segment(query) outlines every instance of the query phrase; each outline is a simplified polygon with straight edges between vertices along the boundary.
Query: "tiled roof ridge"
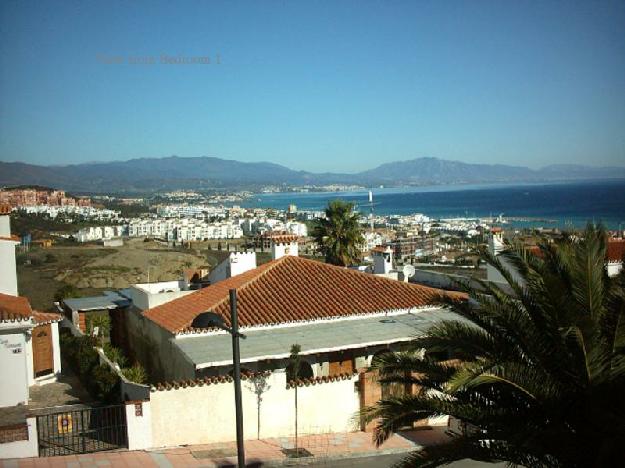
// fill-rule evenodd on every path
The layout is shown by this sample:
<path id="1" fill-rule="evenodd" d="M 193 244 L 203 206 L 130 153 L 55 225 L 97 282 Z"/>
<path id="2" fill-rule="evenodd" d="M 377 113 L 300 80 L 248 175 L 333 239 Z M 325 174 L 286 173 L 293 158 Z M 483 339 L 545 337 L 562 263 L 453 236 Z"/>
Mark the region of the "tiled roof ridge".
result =
<path id="1" fill-rule="evenodd" d="M 32 315 L 37 325 L 45 325 L 45 324 L 57 322 L 62 320 L 62 315 L 57 313 L 51 312 L 45 312 L 34 310 Z"/>
<path id="2" fill-rule="evenodd" d="M 236 287 L 237 291 L 241 291 L 242 287 L 248 284 L 256 278 L 260 277 L 267 270 L 272 269 L 274 265 L 278 263 L 280 259 L 276 260 L 273 260 L 262 265 L 256 268 L 231 277 L 209 286 L 194 292 L 193 294 L 201 294 L 203 291 L 208 292 L 212 287 L 230 280 L 235 280 L 247 276 L 251 276 L 251 278 L 243 283 L 243 286 Z M 153 312 L 177 300 L 182 299 L 182 297 L 143 311 L 141 315 L 157 323 L 151 316 Z M 225 294 L 223 298 L 211 305 L 212 309 L 220 305 L 229 300 L 229 295 Z M 190 328 L 190 323 L 173 331 L 174 334 L 181 334 Z M 262 268 L 262 271 L 257 271 Z M 255 276 L 251 274 L 256 273 Z"/>
<path id="3" fill-rule="evenodd" d="M 1 311 L 0 312 L 2 312 L 2 316 L 0 319 L 0 321 L 11 322 L 29 322 L 31 319 L 31 317 L 26 317 L 18 314 L 7 312 Z"/>
<path id="4" fill-rule="evenodd" d="M 270 271 L 277 265 L 283 262 L 288 256 L 285 256 L 266 263 L 255 269 L 242 273 L 243 274 L 250 272 L 254 272 L 258 273 L 254 275 L 250 275 L 251 277 L 242 284 L 236 288 L 237 293 L 242 292 L 248 287 L 256 282 Z M 229 294 L 226 294 L 222 299 L 215 303 L 214 303 L 213 307 L 216 308 L 228 301 L 229 301 Z M 182 332 L 190 327 L 186 327 L 185 329 L 178 330 L 176 333 Z M 259 268 L 263 268 L 262 271 L 258 271 Z"/>
<path id="5" fill-rule="evenodd" d="M 345 380 L 350 379 L 359 374 L 357 372 L 353 372 L 351 373 L 342 373 L 331 376 L 327 376 L 308 378 L 291 380 L 287 382 L 287 389 L 291 388 L 308 386 L 320 384 L 333 382 L 341 380 Z"/>
<path id="6" fill-rule="evenodd" d="M 182 388 L 192 387 L 223 383 L 230 383 L 233 381 L 233 377 L 229 375 L 223 376 L 202 377 L 198 378 L 174 381 L 169 381 L 161 382 L 151 386 L 151 392 L 175 390 Z M 260 376 L 265 377 L 269 376 L 272 373 L 269 371 L 264 371 L 260 372 L 241 372 L 241 379 L 244 381 L 253 379 Z"/>
<path id="7" fill-rule="evenodd" d="M 239 325 L 243 329 L 286 324 L 307 323 L 350 316 L 365 316 L 385 311 L 405 310 L 433 305 L 440 294 L 461 298 L 461 293 L 447 292 L 417 284 L 403 282 L 296 256 L 284 256 L 253 269 L 216 283 L 208 287 L 157 306 L 142 312 L 144 316 L 174 335 L 200 333 L 213 330 L 202 330 L 190 328 L 194 318 L 204 311 L 210 310 L 221 315 L 229 323 L 229 289 L 236 289 L 239 293 Z"/>
<path id="8" fill-rule="evenodd" d="M 400 281 L 390 278 L 362 272 L 348 267 L 345 267 L 297 256 L 285 256 L 284 258 L 297 259 L 295 260 L 317 265 L 320 264 L 349 274 L 355 277 L 359 277 L 365 274 L 370 278 L 380 283 L 389 284 L 395 284 L 399 283 L 405 286 L 440 292 L 438 289 L 423 285 Z"/>

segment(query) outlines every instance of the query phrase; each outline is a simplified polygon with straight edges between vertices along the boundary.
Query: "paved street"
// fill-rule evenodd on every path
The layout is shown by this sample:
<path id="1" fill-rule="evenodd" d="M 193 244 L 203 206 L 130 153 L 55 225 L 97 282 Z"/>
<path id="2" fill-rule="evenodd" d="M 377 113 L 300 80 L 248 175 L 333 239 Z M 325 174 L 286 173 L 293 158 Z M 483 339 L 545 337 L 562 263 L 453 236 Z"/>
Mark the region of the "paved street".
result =
<path id="1" fill-rule="evenodd" d="M 362 432 L 338 433 L 304 436 L 299 438 L 299 447 L 309 451 L 313 458 L 303 459 L 288 459 L 282 450 L 294 447 L 293 438 L 283 438 L 256 440 L 247 440 L 245 444 L 247 466 L 280 466 L 289 464 L 327 466 L 388 466 L 399 458 L 377 458 L 378 455 L 389 455 L 404 454 L 421 446 L 443 442 L 447 437 L 444 432 L 445 426 L 431 430 L 409 431 L 393 435 L 378 449 L 372 442 L 371 434 Z M 103 452 L 78 455 L 12 460 L 5 460 L 0 463 L 1 468 L 50 467 L 68 468 L 116 466 L 150 468 L 168 468 L 188 466 L 209 467 L 224 467 L 236 465 L 236 443 L 227 443 L 190 446 L 146 451 L 127 451 Z"/>

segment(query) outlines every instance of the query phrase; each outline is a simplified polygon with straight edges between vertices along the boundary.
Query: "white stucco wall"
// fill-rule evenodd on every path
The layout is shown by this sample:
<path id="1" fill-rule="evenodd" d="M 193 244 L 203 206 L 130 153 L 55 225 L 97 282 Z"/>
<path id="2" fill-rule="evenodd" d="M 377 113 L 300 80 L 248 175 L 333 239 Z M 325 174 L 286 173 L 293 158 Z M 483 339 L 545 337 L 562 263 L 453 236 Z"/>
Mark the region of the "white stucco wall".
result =
<path id="1" fill-rule="evenodd" d="M 608 262 L 606 265 L 607 273 L 609 277 L 613 277 L 618 275 L 622 269 L 623 264 L 621 263 L 623 262 Z"/>
<path id="2" fill-rule="evenodd" d="M 256 268 L 256 252 L 233 252 L 211 271 L 208 278 L 211 284 L 214 284 L 225 279 L 238 275 L 252 269 Z"/>
<path id="3" fill-rule="evenodd" d="M 272 242 L 271 249 L 272 259 L 278 259 L 286 255 L 298 256 L 298 250 L 299 246 L 297 240 L 289 243 L 280 243 Z"/>
<path id="4" fill-rule="evenodd" d="M 32 417 L 33 418 L 27 418 L 28 432 L 28 440 L 19 441 L 0 444 L 0 459 L 23 458 L 38 457 L 38 445 L 37 441 L 36 418 Z"/>
<path id="5" fill-rule="evenodd" d="M 131 286 L 128 291 L 129 297 L 132 301 L 132 304 L 143 311 L 171 301 L 178 298 L 191 293 L 195 291 L 180 289 L 186 287 L 178 281 L 166 282 L 148 284 L 139 284 Z"/>
<path id="6" fill-rule="evenodd" d="M 126 325 L 128 333 L 129 346 L 132 350 L 132 354 L 147 368 L 151 370 L 153 378 L 157 381 L 195 378 L 195 367 L 171 341 L 174 335 L 170 333 L 152 321 L 142 315 L 140 310 L 130 307 L 126 313 Z"/>
<path id="7" fill-rule="evenodd" d="M 126 415 L 129 450 L 140 450 L 147 449 L 152 447 L 152 433 L 151 406 L 149 401 L 133 403 L 126 403 Z M 135 404 L 141 405 L 141 415 L 136 414 Z"/>
<path id="8" fill-rule="evenodd" d="M 0 240 L 0 293 L 16 296 L 18 295 L 16 266 L 15 249 L 16 242 L 4 240 Z"/>
<path id="9" fill-rule="evenodd" d="M 11 406 L 22 403 L 27 403 L 29 396 L 28 388 L 29 382 L 27 370 L 28 368 L 27 362 L 33 359 L 28 357 L 26 335 L 26 329 L 6 329 L 10 325 L 5 322 L 4 327 L 0 328 L 0 407 Z"/>
<path id="10" fill-rule="evenodd" d="M 215 384 L 152 392 L 150 401 L 152 425 L 152 447 L 232 441 L 236 438 L 233 382 Z M 307 386 L 298 388 L 298 433 L 304 434 L 353 431 L 357 429 L 352 419 L 359 407 L 359 396 L 354 383 L 358 380 L 356 376 L 349 379 Z M 244 418 L 244 439 L 293 436 L 295 431 L 294 421 L 295 410 L 294 405 L 295 389 L 286 389 L 286 373 L 274 371 L 267 379 L 268 389 L 262 396 L 263 400 L 260 406 L 260 429 L 257 423 L 258 410 L 257 399 L 252 382 L 242 381 L 242 402 Z"/>

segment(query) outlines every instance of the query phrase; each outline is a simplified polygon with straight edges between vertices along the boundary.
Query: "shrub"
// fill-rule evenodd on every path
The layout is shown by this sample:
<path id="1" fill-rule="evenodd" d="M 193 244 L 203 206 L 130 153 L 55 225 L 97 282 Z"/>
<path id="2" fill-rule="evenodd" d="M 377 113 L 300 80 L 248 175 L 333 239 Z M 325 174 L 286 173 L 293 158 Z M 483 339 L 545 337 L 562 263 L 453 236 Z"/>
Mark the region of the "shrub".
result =
<path id="1" fill-rule="evenodd" d="M 110 343 L 106 343 L 103 348 L 105 354 L 112 362 L 117 364 L 121 368 L 125 367 L 127 363 L 127 360 L 125 356 L 122 351 L 118 348 L 113 347 Z"/>
<path id="2" fill-rule="evenodd" d="M 130 381 L 135 383 L 144 384 L 147 380 L 147 374 L 145 370 L 141 365 L 137 363 L 133 367 L 123 369 L 123 373 L 124 377 Z"/>
<path id="3" fill-rule="evenodd" d="M 66 332 L 62 332 L 60 337 L 61 351 L 63 357 L 78 375 L 79 378 L 84 387 L 88 390 L 92 397 L 100 401 L 110 403 L 115 402 L 119 400 L 119 390 L 118 383 L 120 379 L 107 365 L 100 365 L 100 357 L 94 347 L 96 342 L 91 336 L 74 336 L 70 333 Z"/>
<path id="4" fill-rule="evenodd" d="M 94 368 L 91 375 L 92 389 L 91 388 L 92 395 L 101 401 L 108 402 L 116 402 L 119 398 L 119 378 L 107 365 L 99 365 Z"/>
<path id="5" fill-rule="evenodd" d="M 51 253 L 47 253 L 45 256 L 44 262 L 47 263 L 53 263 L 57 262 L 57 257 Z"/>

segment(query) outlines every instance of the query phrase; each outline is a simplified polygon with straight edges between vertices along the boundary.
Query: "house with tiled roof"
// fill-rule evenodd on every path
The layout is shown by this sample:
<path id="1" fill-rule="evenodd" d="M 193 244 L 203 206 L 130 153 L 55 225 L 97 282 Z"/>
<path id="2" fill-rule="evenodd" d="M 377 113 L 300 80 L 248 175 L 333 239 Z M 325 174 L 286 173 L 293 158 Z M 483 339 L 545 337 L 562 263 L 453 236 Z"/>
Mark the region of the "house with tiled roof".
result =
<path id="1" fill-rule="evenodd" d="M 239 326 L 247 338 L 240 343 L 242 369 L 252 372 L 283 369 L 287 366 L 291 345 L 300 344 L 303 363 L 301 377 L 314 378 L 353 373 L 368 366 L 375 354 L 390 349 L 397 349 L 427 329 L 434 322 L 451 315 L 436 303 L 442 291 L 335 266 L 285 253 L 285 249 L 274 249 L 274 260 L 260 266 L 144 311 L 129 309 L 126 322 L 130 354 L 145 364 L 156 378 L 163 381 L 227 375 L 232 367 L 230 336 L 221 330 L 193 328 L 193 321 L 201 312 L 212 311 L 222 316 L 226 324 L 230 324 L 230 289 L 236 289 Z M 292 239 L 279 239 L 288 243 Z"/>
<path id="2" fill-rule="evenodd" d="M 615 276 L 619 274 L 623 267 L 623 262 L 625 258 L 625 239 L 621 238 L 612 238 L 608 239 L 606 253 L 606 262 L 607 272 L 609 276 Z"/>
<path id="3" fill-rule="evenodd" d="M 0 264 L 2 268 L 0 284 L 0 407 L 5 407 L 28 403 L 30 386 L 46 383 L 55 379 L 61 368 L 58 326 L 61 316 L 57 314 L 34 311 L 27 298 L 17 296 L 17 278 L 15 264 L 15 242 L 2 240 L 6 237 L 11 240 L 9 214 L 3 211 L 0 215 Z"/>

